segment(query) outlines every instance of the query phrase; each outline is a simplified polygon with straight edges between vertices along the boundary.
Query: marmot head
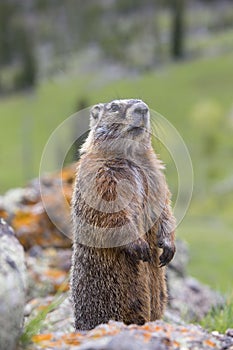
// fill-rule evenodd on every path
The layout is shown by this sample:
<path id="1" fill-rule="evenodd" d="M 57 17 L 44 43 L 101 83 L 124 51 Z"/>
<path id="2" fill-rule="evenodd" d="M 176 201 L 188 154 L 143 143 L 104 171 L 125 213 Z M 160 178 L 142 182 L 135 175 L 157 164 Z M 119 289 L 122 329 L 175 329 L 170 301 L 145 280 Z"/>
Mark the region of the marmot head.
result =
<path id="1" fill-rule="evenodd" d="M 120 100 L 114 100 L 108 103 L 100 103 L 92 107 L 90 113 L 90 133 L 85 143 L 82 148 L 82 153 L 87 152 L 92 145 L 96 149 L 100 147 L 113 150 L 122 151 L 123 147 L 129 148 L 128 147 L 130 143 L 130 148 L 136 148 L 136 143 L 133 147 L 133 141 L 142 144 L 147 147 L 150 146 L 150 119 L 149 108 L 142 100 L 134 99 L 124 99 Z"/>

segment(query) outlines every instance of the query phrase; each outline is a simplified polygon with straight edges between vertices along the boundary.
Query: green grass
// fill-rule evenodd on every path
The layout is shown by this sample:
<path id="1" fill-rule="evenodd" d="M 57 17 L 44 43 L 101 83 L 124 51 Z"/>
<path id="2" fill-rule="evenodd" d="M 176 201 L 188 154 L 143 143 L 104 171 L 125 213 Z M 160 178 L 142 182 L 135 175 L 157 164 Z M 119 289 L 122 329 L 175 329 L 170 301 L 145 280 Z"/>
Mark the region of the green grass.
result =
<path id="1" fill-rule="evenodd" d="M 232 290 L 232 285 L 233 267 L 231 261 L 233 242 L 232 228 L 228 227 L 222 222 L 216 218 L 203 216 L 202 221 L 200 217 L 191 217 L 188 215 L 178 229 L 177 235 L 189 242 L 190 254 L 190 263 L 188 267 L 188 272 L 195 277 L 204 283 L 208 284 L 213 288 L 218 290 L 224 293 L 228 291 Z"/>
<path id="2" fill-rule="evenodd" d="M 212 310 L 206 315 L 204 319 L 200 322 L 201 326 L 209 330 L 210 331 L 216 331 L 216 330 L 221 333 L 225 333 L 227 329 L 232 328 L 233 303 L 233 299 L 232 294 L 227 300 L 225 305 L 223 307 L 219 307 Z"/>
<path id="3" fill-rule="evenodd" d="M 23 332 L 20 338 L 20 341 L 21 345 L 25 346 L 26 344 L 30 343 L 33 336 L 39 334 L 44 325 L 45 320 L 48 313 L 58 308 L 59 305 L 66 299 L 67 295 L 63 293 L 62 293 L 64 288 L 65 282 L 54 297 L 53 301 L 46 307 L 41 311 L 38 312 L 36 316 L 32 317 L 30 317 L 26 324 L 25 324 Z"/>
<path id="4" fill-rule="evenodd" d="M 231 253 L 233 240 L 232 235 L 233 221 L 232 217 L 233 205 L 232 193 L 221 192 L 217 194 L 213 191 L 216 185 L 232 177 L 233 169 L 232 161 L 233 147 L 232 128 L 229 121 L 229 116 L 233 108 L 233 100 L 232 96 L 233 86 L 232 74 L 233 68 L 233 53 L 223 56 L 192 62 L 183 62 L 169 65 L 135 78 L 127 78 L 105 84 L 100 82 L 100 76 L 93 77 L 81 75 L 77 76 L 68 76 L 62 79 L 55 79 L 41 83 L 33 93 L 29 94 L 13 95 L 0 100 L 1 129 L 0 144 L 1 149 L 0 156 L 1 169 L 0 176 L 0 193 L 14 186 L 22 186 L 28 179 L 38 176 L 40 159 L 45 143 L 56 126 L 77 110 L 78 99 L 86 97 L 90 104 L 108 101 L 115 98 L 141 98 L 147 102 L 151 108 L 156 110 L 166 117 L 178 130 L 189 148 L 194 167 L 194 194 L 188 215 L 178 229 L 178 236 L 187 240 L 190 245 L 191 255 L 189 270 L 192 274 L 206 283 L 225 292 L 229 290 L 233 275 Z M 158 149 L 167 164 L 167 176 L 173 190 L 174 175 L 174 166 L 164 150 Z M 217 110 L 219 123 L 213 120 L 213 111 Z M 212 150 L 207 152 L 209 145 Z"/>
<path id="5" fill-rule="evenodd" d="M 8 98 L 2 98 L 0 102 L 1 129 L 0 140 L 0 145 L 1 151 L 0 156 L 1 168 L 5 171 L 1 171 L 0 180 L 0 193 L 11 187 L 23 185 L 25 181 L 33 177 L 38 177 L 39 165 L 43 149 L 52 131 L 66 118 L 70 115 L 75 112 L 78 99 L 84 92 L 82 79 L 71 78 L 60 81 L 48 81 L 38 86 L 34 92 L 28 94 L 14 95 Z M 86 85 L 89 82 L 85 80 Z"/>

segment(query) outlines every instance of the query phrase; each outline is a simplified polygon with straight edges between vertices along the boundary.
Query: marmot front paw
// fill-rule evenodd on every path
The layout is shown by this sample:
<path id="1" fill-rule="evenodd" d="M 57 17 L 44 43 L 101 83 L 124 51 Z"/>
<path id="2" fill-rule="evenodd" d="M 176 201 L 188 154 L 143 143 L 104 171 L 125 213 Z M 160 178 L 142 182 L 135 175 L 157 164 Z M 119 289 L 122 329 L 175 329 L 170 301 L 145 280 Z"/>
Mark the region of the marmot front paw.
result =
<path id="1" fill-rule="evenodd" d="M 158 266 L 162 267 L 166 265 L 173 259 L 176 249 L 174 244 L 173 244 L 169 241 L 163 240 L 165 241 L 159 241 L 158 244 L 159 248 L 161 248 L 163 249 L 163 253 L 161 254 L 159 258 L 160 262 L 160 265 Z"/>
<path id="2" fill-rule="evenodd" d="M 130 256 L 136 260 L 141 260 L 145 262 L 150 262 L 151 260 L 151 254 L 149 245 L 144 239 L 140 238 L 124 247 L 126 248 L 124 249 L 127 255 Z"/>

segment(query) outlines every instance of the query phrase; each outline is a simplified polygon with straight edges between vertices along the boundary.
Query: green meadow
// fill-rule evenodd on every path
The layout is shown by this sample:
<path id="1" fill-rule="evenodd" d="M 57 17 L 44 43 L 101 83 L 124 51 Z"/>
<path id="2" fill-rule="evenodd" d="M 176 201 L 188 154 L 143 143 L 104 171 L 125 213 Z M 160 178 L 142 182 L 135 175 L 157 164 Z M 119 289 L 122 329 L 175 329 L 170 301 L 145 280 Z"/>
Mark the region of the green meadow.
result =
<path id="1" fill-rule="evenodd" d="M 105 83 L 101 79 L 101 74 L 67 74 L 40 83 L 34 91 L 1 98 L 0 103 L 1 132 L 0 143 L 1 150 L 0 155 L 1 170 L 0 175 L 0 193 L 2 194 L 9 188 L 22 186 L 30 179 L 38 176 L 40 160 L 45 144 L 53 130 L 66 118 L 77 111 L 80 101 L 85 100 L 89 105 L 117 98 L 141 98 L 153 109 L 165 116 L 176 128 L 186 143 L 193 163 L 194 179 L 193 197 L 187 214 L 177 231 L 177 236 L 189 242 L 191 255 L 189 266 L 189 272 L 202 281 L 224 292 L 230 291 L 233 278 L 233 267 L 231 258 L 233 243 L 233 139 L 232 135 L 233 129 L 233 54 L 227 55 L 194 61 L 170 64 L 159 68 L 152 72 L 145 72 L 138 76 Z M 176 193 L 177 174 L 175 174 L 175 167 L 167 151 L 158 145 L 157 151 L 167 165 L 166 173 L 172 192 Z M 160 132 L 159 127 L 156 133 Z"/>

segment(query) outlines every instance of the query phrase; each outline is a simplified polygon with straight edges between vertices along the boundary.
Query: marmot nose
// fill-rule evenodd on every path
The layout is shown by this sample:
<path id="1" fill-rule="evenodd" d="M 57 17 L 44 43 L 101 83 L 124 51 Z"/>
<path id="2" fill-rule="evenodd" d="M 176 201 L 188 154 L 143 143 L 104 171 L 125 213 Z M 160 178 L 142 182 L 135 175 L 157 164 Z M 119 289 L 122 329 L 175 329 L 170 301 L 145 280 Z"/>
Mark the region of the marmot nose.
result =
<path id="1" fill-rule="evenodd" d="M 135 106 L 134 113 L 141 115 L 143 118 L 148 112 L 148 108 L 145 104 L 139 103 L 141 104 L 138 104 Z"/>

